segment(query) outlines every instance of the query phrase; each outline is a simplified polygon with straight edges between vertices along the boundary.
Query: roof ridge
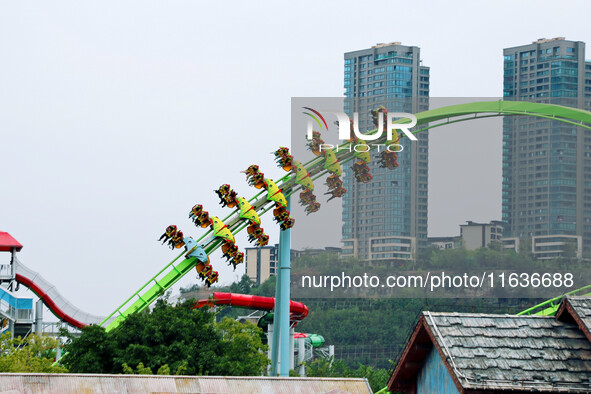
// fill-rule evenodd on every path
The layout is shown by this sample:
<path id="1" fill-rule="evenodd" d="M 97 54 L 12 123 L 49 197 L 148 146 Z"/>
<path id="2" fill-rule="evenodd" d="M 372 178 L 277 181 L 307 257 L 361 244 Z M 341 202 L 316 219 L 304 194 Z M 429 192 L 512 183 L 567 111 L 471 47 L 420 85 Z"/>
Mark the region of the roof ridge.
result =
<path id="1" fill-rule="evenodd" d="M 426 316 L 427 312 L 434 316 L 440 316 L 477 317 L 485 318 L 490 317 L 499 318 L 503 317 L 512 318 L 534 318 L 553 319 L 556 317 L 552 316 L 528 315 L 506 314 L 479 313 L 471 312 L 443 312 L 423 311 L 422 314 Z"/>

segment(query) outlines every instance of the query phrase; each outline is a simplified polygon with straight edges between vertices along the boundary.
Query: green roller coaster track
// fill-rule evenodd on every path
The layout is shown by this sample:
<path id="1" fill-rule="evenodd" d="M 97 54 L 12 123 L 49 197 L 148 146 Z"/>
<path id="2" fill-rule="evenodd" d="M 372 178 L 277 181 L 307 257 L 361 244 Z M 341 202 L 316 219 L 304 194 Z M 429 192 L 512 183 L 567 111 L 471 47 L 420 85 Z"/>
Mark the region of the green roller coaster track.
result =
<path id="1" fill-rule="evenodd" d="M 422 112 L 416 114 L 417 123 L 412 133 L 417 133 L 432 128 L 463 121 L 492 117 L 513 115 L 533 116 L 562 122 L 591 130 L 591 112 L 577 109 L 554 105 L 525 102 L 499 100 L 495 101 L 478 102 L 449 106 Z M 195 257 L 179 260 L 185 253 L 184 251 L 168 264 L 122 304 L 101 323 L 108 331 L 114 329 L 129 315 L 143 310 L 147 307 L 185 275 L 194 268 L 197 262 Z M 324 157 L 318 157 L 304 164 L 313 181 L 328 173 L 323 166 Z M 260 216 L 274 207 L 273 203 L 267 200 L 263 191 L 248 200 Z M 295 175 L 287 174 L 276 182 L 286 196 L 292 195 L 301 187 L 295 183 Z M 245 228 L 246 224 L 239 216 L 239 211 L 235 210 L 223 220 L 234 235 Z M 196 241 L 203 246 L 205 251 L 208 255 L 215 251 L 221 244 L 221 240 L 214 238 L 210 230 Z M 347 143 L 335 148 L 336 155 L 341 165 L 353 159 L 353 153 L 343 148 Z M 538 307 L 548 311 L 555 306 L 550 299 L 547 304 Z M 372 142 L 379 144 L 385 142 L 385 137 Z"/>

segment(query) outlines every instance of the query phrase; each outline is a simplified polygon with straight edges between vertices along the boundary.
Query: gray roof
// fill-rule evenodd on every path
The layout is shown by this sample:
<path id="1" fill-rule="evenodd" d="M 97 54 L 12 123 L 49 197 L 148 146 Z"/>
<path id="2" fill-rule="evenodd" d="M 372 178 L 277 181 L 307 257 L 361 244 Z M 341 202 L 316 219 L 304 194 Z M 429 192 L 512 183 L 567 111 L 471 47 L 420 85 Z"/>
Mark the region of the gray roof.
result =
<path id="1" fill-rule="evenodd" d="M 591 297 L 573 296 L 567 296 L 566 299 L 574 308 L 576 308 L 580 317 L 590 319 L 588 322 L 591 322 Z"/>
<path id="2" fill-rule="evenodd" d="M 444 353 L 455 375 L 464 389 L 482 389 L 529 390 L 533 388 L 543 391 L 591 391 L 591 343 L 575 323 L 558 321 L 555 317 L 423 312 L 423 317 L 440 350 Z M 591 300 L 585 300 L 584 312 L 588 322 L 591 323 Z"/>
<path id="3" fill-rule="evenodd" d="M 351 393 L 368 394 L 372 392 L 365 379 L 349 378 L 306 378 L 236 377 L 188 376 L 134 375 L 45 374 L 4 373 L 0 375 L 0 390 L 4 393 L 82 393 L 144 393 L 155 392 L 178 393 L 234 393 L 238 394 L 257 393 L 312 394 L 319 393 L 342 394 Z"/>
<path id="4" fill-rule="evenodd" d="M 567 296 L 557 314 L 558 320 L 563 320 L 563 314 L 566 309 L 572 316 L 575 321 L 586 336 L 591 341 L 591 297 L 579 297 Z"/>

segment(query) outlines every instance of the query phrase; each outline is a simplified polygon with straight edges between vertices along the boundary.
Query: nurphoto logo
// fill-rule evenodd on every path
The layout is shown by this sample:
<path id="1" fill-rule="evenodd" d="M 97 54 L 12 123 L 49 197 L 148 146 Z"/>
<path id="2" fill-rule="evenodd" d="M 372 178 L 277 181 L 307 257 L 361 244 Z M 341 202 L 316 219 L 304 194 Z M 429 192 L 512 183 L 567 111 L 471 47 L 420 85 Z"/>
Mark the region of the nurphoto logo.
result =
<path id="1" fill-rule="evenodd" d="M 377 131 L 367 134 L 363 134 L 359 129 L 359 116 L 357 112 L 353 112 L 353 118 L 351 121 L 345 112 L 331 110 L 322 112 L 325 114 L 336 116 L 339 130 L 339 139 L 345 141 L 351 141 L 356 142 L 349 145 L 345 148 L 337 146 L 338 150 L 344 149 L 360 152 L 368 151 L 376 146 L 378 151 L 385 150 L 395 152 L 399 152 L 403 150 L 403 146 L 398 143 L 398 133 L 394 130 L 399 130 L 411 140 L 416 142 L 417 138 L 409 129 L 417 125 L 417 119 L 415 115 L 408 113 L 386 113 L 386 122 L 384 122 L 384 112 L 377 112 Z M 310 107 L 303 107 L 305 115 L 309 117 L 307 121 L 306 137 L 309 141 L 314 139 L 314 128 L 316 124 L 319 128 L 319 131 L 328 131 L 328 125 L 325 118 L 322 113 Z M 386 134 L 386 144 L 367 144 L 366 141 L 375 141 L 382 137 L 385 128 Z M 331 144 L 320 144 L 320 150 L 333 149 L 336 147 Z M 351 135 L 352 130 L 354 134 L 353 138 Z"/>

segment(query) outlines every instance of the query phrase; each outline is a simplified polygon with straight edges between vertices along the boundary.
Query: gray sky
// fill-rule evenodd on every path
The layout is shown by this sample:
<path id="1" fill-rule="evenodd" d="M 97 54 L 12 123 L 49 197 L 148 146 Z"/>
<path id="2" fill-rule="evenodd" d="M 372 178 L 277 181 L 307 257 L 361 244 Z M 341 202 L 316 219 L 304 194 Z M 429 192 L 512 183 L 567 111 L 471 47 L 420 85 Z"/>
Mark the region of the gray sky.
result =
<path id="1" fill-rule="evenodd" d="M 431 66 L 431 97 L 498 97 L 502 90 L 502 48 L 529 43 L 537 38 L 559 36 L 591 43 L 588 17 L 591 7 L 587 1 L 494 1 L 403 2 L 395 1 L 349 2 L 250 2 L 140 1 L 91 3 L 72 1 L 36 2 L 0 2 L 0 190 L 0 230 L 12 233 L 25 247 L 20 254 L 21 261 L 53 282 L 64 296 L 89 313 L 108 314 L 175 256 L 155 241 L 166 226 L 174 222 L 193 237 L 203 234 L 186 219 L 189 208 L 197 202 L 223 218 L 230 210 L 222 210 L 212 189 L 229 182 L 240 195 L 252 195 L 240 171 L 257 162 L 272 179 L 282 176 L 269 152 L 290 142 L 290 97 L 295 96 L 339 96 L 343 94 L 343 53 L 383 42 L 397 41 L 420 47 L 424 65 Z M 489 203 L 475 205 L 475 186 L 451 195 L 449 183 L 430 172 L 430 235 L 458 234 L 458 225 L 466 220 L 500 219 L 500 141 L 495 147 L 476 143 L 463 146 L 466 157 L 441 156 L 432 144 L 431 169 L 445 165 L 451 175 L 469 161 L 474 171 L 489 171 L 482 181 L 497 185 Z M 482 163 L 479 152 L 498 148 L 498 163 Z M 223 283 L 240 277 L 243 267 L 235 272 L 221 270 Z M 180 284 L 194 283 L 193 273 Z M 447 199 L 443 209 L 432 202 Z M 224 264 L 213 259 L 216 269 Z M 271 219 L 262 219 L 271 228 Z"/>

